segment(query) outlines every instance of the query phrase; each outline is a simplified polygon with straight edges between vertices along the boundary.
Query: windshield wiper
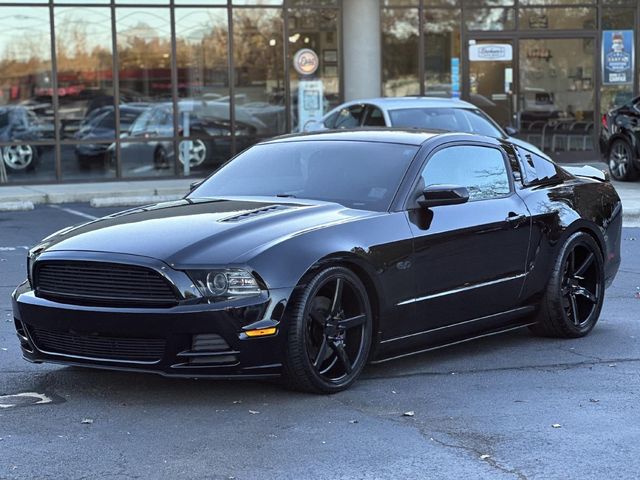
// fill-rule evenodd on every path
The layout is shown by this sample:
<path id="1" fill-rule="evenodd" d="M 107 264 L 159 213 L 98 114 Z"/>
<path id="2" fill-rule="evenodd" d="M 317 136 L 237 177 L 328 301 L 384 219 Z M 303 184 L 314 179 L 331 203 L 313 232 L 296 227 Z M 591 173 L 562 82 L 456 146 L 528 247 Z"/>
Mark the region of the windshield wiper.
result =
<path id="1" fill-rule="evenodd" d="M 282 193 L 278 194 L 277 194 L 274 196 L 281 198 L 296 198 L 296 196 L 292 194 Z"/>

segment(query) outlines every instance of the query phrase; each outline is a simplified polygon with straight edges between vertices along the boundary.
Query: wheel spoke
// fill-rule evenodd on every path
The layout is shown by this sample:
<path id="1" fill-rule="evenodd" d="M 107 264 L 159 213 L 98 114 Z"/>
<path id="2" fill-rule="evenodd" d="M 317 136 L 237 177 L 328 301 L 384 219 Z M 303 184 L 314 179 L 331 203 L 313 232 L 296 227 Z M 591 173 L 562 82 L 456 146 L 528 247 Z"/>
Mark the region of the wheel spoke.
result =
<path id="1" fill-rule="evenodd" d="M 366 318 L 366 314 L 362 314 L 346 319 L 338 321 L 338 326 L 346 330 L 352 328 L 357 327 L 365 323 Z"/>
<path id="2" fill-rule="evenodd" d="M 314 367 L 318 368 L 321 365 L 325 358 L 327 353 L 328 346 L 328 342 L 325 336 L 323 339 L 317 355 L 313 363 Z"/>
<path id="3" fill-rule="evenodd" d="M 570 297 L 571 305 L 571 309 L 573 317 L 573 321 L 576 326 L 579 326 L 581 322 L 580 321 L 578 313 L 577 304 L 576 299 L 574 294 L 571 294 Z"/>
<path id="4" fill-rule="evenodd" d="M 585 288 L 583 287 L 576 287 L 573 292 L 574 295 L 580 295 L 586 298 L 592 303 L 597 303 L 597 297 L 591 292 Z"/>
<path id="5" fill-rule="evenodd" d="M 342 343 L 338 343 L 332 342 L 331 347 L 337 355 L 339 359 L 343 365 L 347 374 L 350 374 L 352 370 L 352 366 L 347 354 Z"/>
<path id="6" fill-rule="evenodd" d="M 589 253 L 587 257 L 579 267 L 573 273 L 574 276 L 582 276 L 589 267 L 593 262 L 595 257 L 593 253 Z"/>
<path id="7" fill-rule="evenodd" d="M 342 296 L 344 280 L 342 278 L 338 277 L 336 281 L 336 286 L 330 312 L 333 317 L 340 312 L 342 305 Z"/>

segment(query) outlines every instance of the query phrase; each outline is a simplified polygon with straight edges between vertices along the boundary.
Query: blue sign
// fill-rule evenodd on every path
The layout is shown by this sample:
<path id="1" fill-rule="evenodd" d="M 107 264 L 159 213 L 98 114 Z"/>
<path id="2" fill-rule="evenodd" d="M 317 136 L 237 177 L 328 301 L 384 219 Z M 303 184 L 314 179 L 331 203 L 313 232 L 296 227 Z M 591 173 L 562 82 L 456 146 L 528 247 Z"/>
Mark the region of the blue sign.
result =
<path id="1" fill-rule="evenodd" d="M 603 31 L 602 48 L 603 84 L 608 85 L 633 84 L 634 79 L 634 34 L 633 30 L 609 30 Z"/>
<path id="2" fill-rule="evenodd" d="M 451 98 L 460 98 L 460 59 L 454 56 L 451 60 Z"/>

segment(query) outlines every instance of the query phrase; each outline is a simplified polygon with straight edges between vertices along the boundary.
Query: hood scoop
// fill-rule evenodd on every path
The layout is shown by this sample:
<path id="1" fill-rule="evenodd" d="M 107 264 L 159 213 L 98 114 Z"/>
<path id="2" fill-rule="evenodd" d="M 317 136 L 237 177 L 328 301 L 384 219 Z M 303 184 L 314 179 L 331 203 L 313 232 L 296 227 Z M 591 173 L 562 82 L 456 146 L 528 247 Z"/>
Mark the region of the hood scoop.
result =
<path id="1" fill-rule="evenodd" d="M 273 205 L 248 211 L 218 220 L 219 222 L 224 223 L 235 223 L 240 222 L 266 214 L 274 212 L 283 210 L 287 210 L 291 208 L 290 206 L 282 205 Z"/>

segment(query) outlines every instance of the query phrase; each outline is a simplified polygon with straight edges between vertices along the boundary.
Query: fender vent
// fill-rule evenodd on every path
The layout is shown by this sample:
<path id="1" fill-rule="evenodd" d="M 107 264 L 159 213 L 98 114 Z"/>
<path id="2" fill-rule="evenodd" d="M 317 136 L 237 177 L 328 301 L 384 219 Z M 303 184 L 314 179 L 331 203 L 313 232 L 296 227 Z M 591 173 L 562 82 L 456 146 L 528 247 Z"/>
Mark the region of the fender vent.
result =
<path id="1" fill-rule="evenodd" d="M 252 218 L 265 214 L 277 211 L 290 209 L 290 207 L 283 205 L 271 205 L 273 206 L 264 207 L 248 211 L 241 214 L 236 215 L 232 216 L 219 220 L 219 222 L 240 222 Z"/>

